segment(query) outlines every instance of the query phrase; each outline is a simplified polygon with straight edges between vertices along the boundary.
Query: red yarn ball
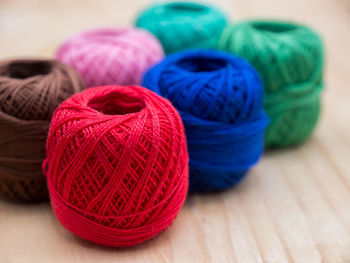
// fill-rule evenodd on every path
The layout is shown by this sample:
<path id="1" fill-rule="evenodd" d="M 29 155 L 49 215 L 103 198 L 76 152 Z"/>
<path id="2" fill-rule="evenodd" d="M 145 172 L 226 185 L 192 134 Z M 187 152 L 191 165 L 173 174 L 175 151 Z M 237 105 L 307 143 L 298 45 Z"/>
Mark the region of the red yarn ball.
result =
<path id="1" fill-rule="evenodd" d="M 188 156 L 184 129 L 180 116 L 169 101 L 144 88 L 135 86 L 126 87 L 116 86 L 104 86 L 86 90 L 73 96 L 61 104 L 54 114 L 51 122 L 47 144 L 47 157 L 43 165 L 47 178 L 52 206 L 57 217 L 63 226 L 81 238 L 106 246 L 121 247 L 131 246 L 149 239 L 168 227 L 176 217 L 185 200 L 188 186 Z"/>

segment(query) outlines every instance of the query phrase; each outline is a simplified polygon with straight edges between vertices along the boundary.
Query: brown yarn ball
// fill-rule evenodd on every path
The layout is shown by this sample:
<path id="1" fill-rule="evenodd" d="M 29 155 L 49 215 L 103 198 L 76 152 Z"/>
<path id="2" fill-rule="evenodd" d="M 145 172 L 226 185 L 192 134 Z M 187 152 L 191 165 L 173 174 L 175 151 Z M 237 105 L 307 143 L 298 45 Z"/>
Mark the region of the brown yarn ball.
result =
<path id="1" fill-rule="evenodd" d="M 75 93 L 84 89 L 84 85 L 78 74 L 71 68 L 57 61 L 51 60 L 23 59 L 19 60 L 9 60 L 0 62 L 0 196 L 8 199 L 33 202 L 47 199 L 48 195 L 45 178 L 42 172 L 42 162 L 46 155 L 45 146 L 51 116 L 60 103 Z"/>

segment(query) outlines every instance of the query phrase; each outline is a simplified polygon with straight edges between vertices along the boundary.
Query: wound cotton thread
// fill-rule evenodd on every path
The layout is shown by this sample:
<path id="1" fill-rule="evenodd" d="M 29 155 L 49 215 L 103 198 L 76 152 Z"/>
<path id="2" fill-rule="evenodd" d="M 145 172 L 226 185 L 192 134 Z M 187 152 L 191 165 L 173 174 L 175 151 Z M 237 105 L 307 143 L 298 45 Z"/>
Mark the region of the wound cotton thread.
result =
<path id="1" fill-rule="evenodd" d="M 245 58 L 253 64 L 260 73 L 265 85 L 265 108 L 271 120 L 266 133 L 266 147 L 283 147 L 293 145 L 304 141 L 311 135 L 318 121 L 320 109 L 320 93 L 323 88 L 323 49 L 320 37 L 313 31 L 305 26 L 286 22 L 264 21 L 247 21 L 227 27 L 223 33 L 220 44 L 221 49 L 234 53 Z"/>
<path id="2" fill-rule="evenodd" d="M 66 40 L 58 49 L 56 53 L 56 58 L 61 61 L 70 65 L 79 72 L 88 87 L 104 85 L 132 85 L 141 83 L 142 76 L 146 70 L 160 60 L 164 55 L 162 48 L 158 40 L 152 35 L 146 31 L 141 29 L 131 28 L 111 29 L 96 29 L 80 33 Z"/>
<path id="3" fill-rule="evenodd" d="M 179 111 L 185 126 L 187 140 L 190 158 L 190 191 L 197 192 L 226 189 L 238 183 L 244 176 L 249 168 L 257 162 L 262 153 L 264 132 L 268 120 L 263 109 L 263 90 L 262 83 L 258 74 L 253 67 L 242 59 L 224 52 L 205 50 L 193 51 L 185 51 L 169 56 L 157 65 L 150 69 L 144 76 L 143 85 L 170 100 Z"/>
<path id="4" fill-rule="evenodd" d="M 197 3 L 189 2 L 169 2 L 167 3 L 159 3 L 152 6 L 141 12 L 136 21 L 136 26 L 148 30 L 156 36 L 161 42 L 166 54 L 174 53 L 174 52 L 186 49 L 197 48 L 218 48 L 219 39 L 220 35 L 227 23 L 227 19 L 224 13 L 213 7 Z"/>
<path id="5" fill-rule="evenodd" d="M 168 227 L 176 217 L 185 200 L 188 187 L 188 156 L 183 125 L 180 116 L 171 103 L 145 88 L 133 86 L 105 86 L 103 87 L 91 88 L 68 99 L 56 110 L 51 123 L 47 145 L 47 157 L 43 167 L 47 175 L 48 183 L 52 206 L 57 218 L 63 226 L 78 236 L 101 245 L 116 247 L 125 247 L 135 245 L 149 239 Z"/>
<path id="6" fill-rule="evenodd" d="M 84 88 L 83 82 L 73 69 L 56 61 L 33 59 L 15 59 L 0 62 L 0 196 L 8 199 L 32 202 L 48 199 L 46 180 L 42 173 L 41 164 L 45 156 L 45 145 L 51 116 L 56 107 L 64 100 Z"/>

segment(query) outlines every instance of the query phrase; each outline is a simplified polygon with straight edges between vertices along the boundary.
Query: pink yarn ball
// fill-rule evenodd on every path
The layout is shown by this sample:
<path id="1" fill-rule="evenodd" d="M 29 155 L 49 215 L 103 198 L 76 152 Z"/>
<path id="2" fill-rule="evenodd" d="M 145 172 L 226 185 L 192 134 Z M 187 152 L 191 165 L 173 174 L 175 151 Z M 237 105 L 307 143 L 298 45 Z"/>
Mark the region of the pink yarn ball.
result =
<path id="1" fill-rule="evenodd" d="M 141 84 L 143 74 L 152 66 L 163 58 L 164 53 L 160 43 L 156 38 L 145 30 L 133 28 L 126 28 L 122 29 L 96 29 L 80 33 L 66 40 L 58 49 L 56 55 L 57 59 L 71 66 L 79 72 L 84 80 L 87 86 L 116 85 L 128 85 Z"/>

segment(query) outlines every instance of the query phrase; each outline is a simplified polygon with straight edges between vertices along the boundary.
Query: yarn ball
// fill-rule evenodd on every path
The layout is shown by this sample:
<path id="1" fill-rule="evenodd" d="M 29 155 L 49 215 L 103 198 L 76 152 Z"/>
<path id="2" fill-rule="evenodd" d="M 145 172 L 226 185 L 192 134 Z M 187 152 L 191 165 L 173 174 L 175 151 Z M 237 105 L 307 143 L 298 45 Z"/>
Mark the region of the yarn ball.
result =
<path id="1" fill-rule="evenodd" d="M 264 132 L 267 122 L 267 118 L 263 108 L 263 90 L 262 83 L 258 74 L 252 66 L 242 59 L 227 53 L 211 50 L 190 50 L 171 55 L 148 71 L 144 76 L 143 85 L 170 100 L 179 111 L 185 126 L 190 159 L 190 191 L 197 192 L 226 189 L 238 183 L 244 176 L 249 168 L 257 162 L 262 153 Z"/>
<path id="2" fill-rule="evenodd" d="M 81 91 L 84 87 L 82 80 L 73 69 L 56 61 L 33 59 L 4 60 L 0 62 L 0 175 L 0 196 L 8 199 L 24 201 L 40 201 L 48 198 L 48 195 L 45 178 L 42 173 L 41 164 L 45 157 L 45 146 L 50 119 L 53 112 L 59 104 L 74 93 Z"/>
<path id="3" fill-rule="evenodd" d="M 168 227 L 176 217 L 185 200 L 188 187 L 188 156 L 184 128 L 179 115 L 171 103 L 145 88 L 134 86 L 106 86 L 91 88 L 68 99 L 56 110 L 50 127 L 47 145 L 47 157 L 43 167 L 47 176 L 52 206 L 57 217 L 63 226 L 78 236 L 101 245 L 116 247 L 125 247 L 135 245 L 149 239 Z"/>
<path id="4" fill-rule="evenodd" d="M 220 46 L 223 50 L 242 56 L 253 64 L 260 73 L 265 85 L 265 108 L 271 120 L 266 133 L 266 147 L 282 147 L 297 144 L 308 138 L 312 133 L 319 118 L 320 106 L 320 92 L 323 87 L 322 75 L 323 69 L 323 51 L 321 39 L 315 32 L 305 26 L 286 22 L 262 21 L 250 21 L 232 25 L 226 28 L 221 37 Z"/>
<path id="5" fill-rule="evenodd" d="M 88 87 L 104 85 L 132 85 L 141 83 L 142 76 L 146 70 L 160 60 L 165 55 L 160 43 L 154 36 L 145 30 L 133 28 L 114 29 L 96 29 L 80 33 L 66 40 L 58 49 L 56 53 L 56 58 L 65 63 L 70 65 L 79 72 Z"/>
<path id="6" fill-rule="evenodd" d="M 219 39 L 220 35 L 227 23 L 227 18 L 220 10 L 213 7 L 197 3 L 187 2 L 172 2 L 168 3 L 159 3 L 152 6 L 142 12 L 137 19 L 136 26 L 148 30 L 156 36 L 161 42 L 166 54 L 186 49 L 197 48 L 218 48 Z"/>

